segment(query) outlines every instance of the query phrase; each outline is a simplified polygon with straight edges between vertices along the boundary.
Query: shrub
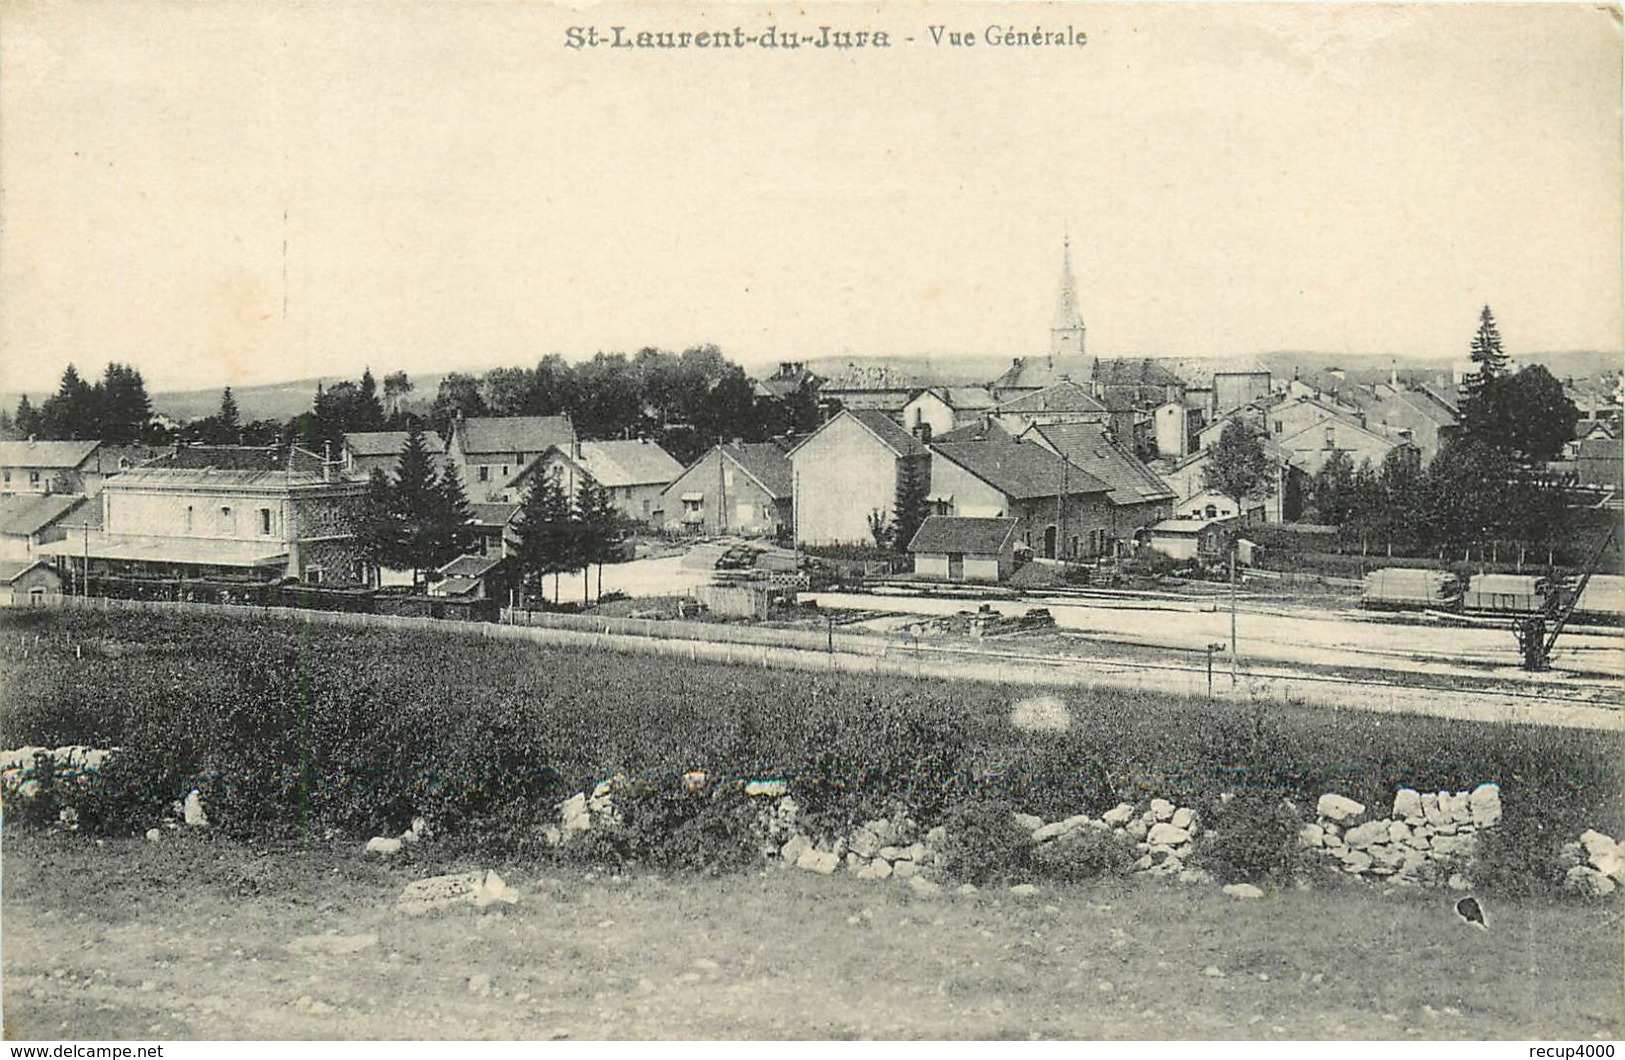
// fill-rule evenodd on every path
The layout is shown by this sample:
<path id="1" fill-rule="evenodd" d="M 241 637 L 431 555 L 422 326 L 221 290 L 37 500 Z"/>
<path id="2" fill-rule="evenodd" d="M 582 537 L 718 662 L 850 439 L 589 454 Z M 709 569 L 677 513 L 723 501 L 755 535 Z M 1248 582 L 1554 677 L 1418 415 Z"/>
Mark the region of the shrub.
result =
<path id="1" fill-rule="evenodd" d="M 1285 805 L 1277 792 L 1253 789 L 1242 792 L 1228 802 L 1215 801 L 1203 818 L 1213 823 L 1198 839 L 1190 860 L 1193 865 L 1207 870 L 1223 882 L 1289 882 L 1296 875 L 1303 858 L 1298 836 L 1302 823 L 1296 814 Z"/>
<path id="2" fill-rule="evenodd" d="M 953 807 L 943 819 L 945 837 L 939 853 L 943 870 L 952 878 L 978 885 L 998 879 L 1025 877 L 1033 850 L 1031 835 L 1014 822 L 1011 804 L 1001 799 L 972 799 Z"/>
<path id="3" fill-rule="evenodd" d="M 1038 845 L 1033 851 L 1031 858 L 1034 874 L 1060 882 L 1083 882 L 1105 876 L 1120 877 L 1130 875 L 1139 852 L 1126 840 L 1108 831 L 1084 826 L 1054 841 Z"/>
<path id="4" fill-rule="evenodd" d="M 1473 853 L 1465 867 L 1466 874 L 1475 886 L 1487 892 L 1516 897 L 1544 895 L 1556 891 L 1563 882 L 1565 867 L 1561 850 L 1565 838 L 1548 817 L 1529 808 L 1509 806 L 1497 826 L 1477 831 Z"/>

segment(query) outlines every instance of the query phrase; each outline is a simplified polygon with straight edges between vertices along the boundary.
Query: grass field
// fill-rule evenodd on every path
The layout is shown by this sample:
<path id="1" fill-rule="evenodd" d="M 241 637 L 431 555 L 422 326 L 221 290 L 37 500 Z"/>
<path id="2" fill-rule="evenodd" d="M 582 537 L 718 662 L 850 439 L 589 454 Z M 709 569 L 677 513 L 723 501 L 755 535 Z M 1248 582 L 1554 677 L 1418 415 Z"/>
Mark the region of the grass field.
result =
<path id="1" fill-rule="evenodd" d="M 638 876 L 616 879 L 501 865 L 523 900 L 506 913 L 478 914 L 470 907 L 437 918 L 404 919 L 391 906 L 411 876 L 458 867 L 386 865 L 363 859 L 352 845 L 254 849 L 212 836 L 170 834 L 160 843 L 7 833 L 5 844 L 4 1012 L 6 1037 L 15 1038 L 908 1038 L 1619 1038 L 1625 1031 L 1617 905 L 1490 903 L 1488 932 L 1461 925 L 1447 896 L 1352 886 L 1278 893 L 1241 903 L 1210 888 L 1147 883 L 1045 888 L 1035 899 L 997 890 L 919 898 L 900 886 L 777 871 L 717 880 Z M 329 932 L 377 939 L 351 955 L 311 956 L 289 951 L 294 938 Z"/>

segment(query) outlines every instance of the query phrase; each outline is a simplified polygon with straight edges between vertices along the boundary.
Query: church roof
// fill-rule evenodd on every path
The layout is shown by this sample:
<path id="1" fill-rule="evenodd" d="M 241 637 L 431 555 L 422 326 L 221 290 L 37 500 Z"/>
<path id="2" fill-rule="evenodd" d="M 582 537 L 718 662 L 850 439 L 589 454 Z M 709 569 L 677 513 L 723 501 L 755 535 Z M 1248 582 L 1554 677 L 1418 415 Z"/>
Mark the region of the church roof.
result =
<path id="1" fill-rule="evenodd" d="M 1063 255 L 1063 266 L 1056 310 L 1052 325 L 1052 330 L 1080 329 L 1084 326 L 1072 271 L 1069 240 L 1065 243 Z"/>

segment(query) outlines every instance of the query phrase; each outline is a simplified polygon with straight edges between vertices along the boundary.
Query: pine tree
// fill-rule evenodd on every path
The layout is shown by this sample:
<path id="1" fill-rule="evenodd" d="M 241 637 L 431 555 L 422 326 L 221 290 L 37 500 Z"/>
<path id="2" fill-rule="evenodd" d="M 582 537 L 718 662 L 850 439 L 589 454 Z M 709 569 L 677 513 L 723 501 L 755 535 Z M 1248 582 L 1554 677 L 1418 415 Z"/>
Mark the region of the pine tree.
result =
<path id="1" fill-rule="evenodd" d="M 904 552 L 929 514 L 930 466 L 928 461 L 917 459 L 899 461 L 891 542 L 893 550 Z"/>
<path id="2" fill-rule="evenodd" d="M 107 365 L 102 381 L 98 383 L 100 412 L 100 439 L 113 443 L 126 443 L 136 441 L 146 428 L 151 416 L 151 407 L 140 372 L 130 366 L 114 362 Z"/>
<path id="3" fill-rule="evenodd" d="M 14 418 L 14 424 L 17 431 L 26 437 L 34 437 L 41 434 L 43 425 L 41 414 L 31 403 L 28 397 L 25 393 L 20 399 Z"/>
<path id="4" fill-rule="evenodd" d="M 598 569 L 599 596 L 601 594 L 602 568 L 604 563 L 615 559 L 621 540 L 621 520 L 619 511 L 614 507 L 608 490 L 584 476 L 577 492 L 576 513 L 580 530 L 576 558 L 588 572 L 595 563 Z M 587 579 L 584 573 L 583 604 L 587 603 Z"/>
<path id="5" fill-rule="evenodd" d="M 438 552 L 436 566 L 440 566 L 473 550 L 476 538 L 466 496 L 460 476 L 454 464 L 448 459 L 442 469 L 438 493 Z"/>
<path id="6" fill-rule="evenodd" d="M 354 529 L 358 556 L 373 569 L 391 564 L 398 553 L 397 539 L 399 528 L 395 515 L 393 488 L 388 476 L 382 469 L 374 468 L 369 476 L 367 490 L 355 516 Z"/>
<path id="7" fill-rule="evenodd" d="M 391 506 L 397 531 L 390 543 L 390 566 L 412 570 L 414 588 L 420 583 L 422 571 L 435 566 L 440 548 L 444 496 L 422 428 L 414 425 L 402 450 L 392 487 Z"/>
<path id="8" fill-rule="evenodd" d="M 235 434 L 240 428 L 240 411 L 230 386 L 223 389 L 218 417 L 222 428 Z"/>
<path id="9" fill-rule="evenodd" d="M 1502 347 L 1502 342 L 1490 307 L 1486 304 L 1481 312 L 1479 329 L 1471 343 L 1470 358 L 1478 367 L 1478 371 L 1468 376 L 1466 381 L 1470 394 L 1475 384 L 1482 387 L 1486 381 L 1505 375 L 1507 368 L 1507 360 Z"/>
<path id="10" fill-rule="evenodd" d="M 74 365 L 69 364 L 64 373 L 57 393 L 46 401 L 41 410 L 41 429 L 38 433 L 44 437 L 55 439 L 85 439 L 98 437 L 99 431 L 99 415 L 97 394 L 79 375 Z"/>
<path id="11" fill-rule="evenodd" d="M 360 383 L 358 400 L 345 425 L 345 431 L 377 431 L 383 428 L 385 417 L 383 407 L 378 395 L 377 384 L 369 368 L 365 368 Z"/>
<path id="12" fill-rule="evenodd" d="M 555 602 L 557 598 L 557 574 L 575 569 L 581 565 L 576 559 L 576 528 L 572 526 L 572 504 L 558 472 L 546 473 L 539 472 L 533 475 L 515 526 L 519 538 L 518 559 L 522 577 L 541 594 L 547 574 L 555 575 Z"/>

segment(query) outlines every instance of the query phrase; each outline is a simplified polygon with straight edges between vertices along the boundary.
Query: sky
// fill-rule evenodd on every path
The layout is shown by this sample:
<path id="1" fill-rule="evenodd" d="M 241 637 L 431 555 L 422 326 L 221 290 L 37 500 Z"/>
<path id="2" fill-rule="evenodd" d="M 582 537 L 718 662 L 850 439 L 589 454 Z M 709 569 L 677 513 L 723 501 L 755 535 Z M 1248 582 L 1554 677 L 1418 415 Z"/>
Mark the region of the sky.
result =
<path id="1" fill-rule="evenodd" d="M 1493 305 L 1508 351 L 1621 349 L 1621 38 L 1617 11 L 1582 5 L 836 5 L 808 7 L 371 2 L 218 4 L 10 1 L 0 13 L 0 390 L 51 389 L 68 361 L 95 372 L 110 359 L 136 364 L 153 390 L 451 369 L 713 342 L 747 366 L 824 356 L 1027 355 L 1045 351 L 1067 236 L 1092 353 L 1102 356 L 1213 356 L 1289 349 L 1441 358 L 1464 354 L 1482 304 Z M 678 31 L 846 28 L 888 31 L 891 48 L 658 50 L 565 47 L 571 25 Z M 1085 32 L 1085 47 L 995 48 L 985 37 L 990 25 Z M 974 34 L 974 48 L 933 44 L 932 24 Z"/>

